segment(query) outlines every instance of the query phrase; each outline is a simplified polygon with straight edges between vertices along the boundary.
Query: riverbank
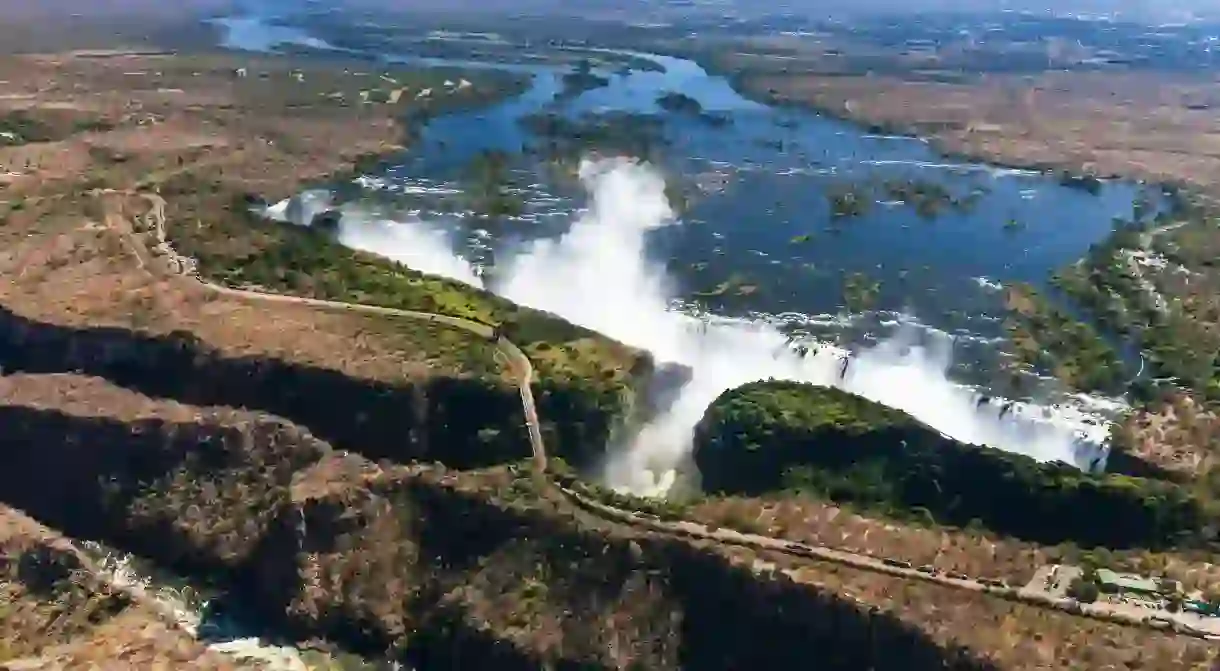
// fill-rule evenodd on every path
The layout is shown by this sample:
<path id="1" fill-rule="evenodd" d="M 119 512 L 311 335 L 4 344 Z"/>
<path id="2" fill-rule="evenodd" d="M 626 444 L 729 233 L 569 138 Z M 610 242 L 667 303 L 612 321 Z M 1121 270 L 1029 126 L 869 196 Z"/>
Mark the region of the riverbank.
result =
<path id="1" fill-rule="evenodd" d="M 771 104 L 802 106 L 834 118 L 860 124 L 874 132 L 922 138 L 944 156 L 1015 169 L 1107 179 L 1132 179 L 1154 184 L 1180 185 L 1215 196 L 1220 193 L 1220 154 L 1206 149 L 1214 141 L 1206 118 L 1198 111 L 1182 111 L 1142 96 L 1139 87 L 1157 87 L 1159 82 L 1137 78 L 1116 84 L 1116 91 L 1096 90 L 1100 83 L 1085 74 L 1062 73 L 1030 84 L 1023 81 L 993 80 L 970 84 L 916 81 L 890 77 L 792 75 L 732 70 L 711 57 L 703 57 L 700 64 L 727 77 L 744 96 Z M 1120 90 L 1132 95 L 1124 106 L 1110 103 Z M 1187 91 L 1172 91 L 1171 95 L 1188 96 Z"/>

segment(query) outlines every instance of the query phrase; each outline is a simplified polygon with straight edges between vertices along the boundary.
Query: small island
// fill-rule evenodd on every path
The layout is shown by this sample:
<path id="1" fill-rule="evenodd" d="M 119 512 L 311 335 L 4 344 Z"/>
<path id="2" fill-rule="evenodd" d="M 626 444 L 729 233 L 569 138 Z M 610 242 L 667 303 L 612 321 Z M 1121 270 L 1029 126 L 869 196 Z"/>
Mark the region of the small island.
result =
<path id="1" fill-rule="evenodd" d="M 683 93 L 671 91 L 664 94 L 658 97 L 656 102 L 660 108 L 669 112 L 694 116 L 698 116 L 703 113 L 703 105 L 696 99 Z"/>

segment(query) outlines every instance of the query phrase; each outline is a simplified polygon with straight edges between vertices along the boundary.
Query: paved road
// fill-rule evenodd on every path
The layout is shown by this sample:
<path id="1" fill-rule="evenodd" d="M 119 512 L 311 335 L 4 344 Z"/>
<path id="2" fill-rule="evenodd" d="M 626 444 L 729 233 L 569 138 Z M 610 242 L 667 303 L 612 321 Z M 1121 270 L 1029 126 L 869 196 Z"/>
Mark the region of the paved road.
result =
<path id="1" fill-rule="evenodd" d="M 196 273 L 194 260 L 179 255 L 169 243 L 166 233 L 165 199 L 156 194 L 140 193 L 152 206 L 144 223 L 153 230 L 156 242 L 153 248 L 157 253 L 166 257 L 170 265 L 180 274 L 191 278 L 213 292 L 245 300 L 310 306 L 325 309 L 395 317 L 440 324 L 466 331 L 484 339 L 491 339 L 496 333 L 491 325 L 471 320 L 440 314 L 370 305 L 317 299 L 228 287 L 211 282 Z M 501 336 L 497 338 L 497 346 L 516 375 L 532 451 L 535 471 L 540 474 L 546 473 L 547 459 L 532 390 L 534 371 L 531 361 L 516 344 Z"/>
<path id="2" fill-rule="evenodd" d="M 1021 590 L 998 584 L 988 584 L 973 578 L 956 578 L 940 573 L 923 572 L 908 566 L 823 546 L 811 546 L 782 539 L 721 528 L 712 528 L 690 521 L 664 521 L 640 511 L 623 509 L 605 504 L 567 486 L 560 485 L 556 488 L 578 506 L 605 519 L 674 536 L 699 539 L 825 561 L 882 574 L 934 583 L 953 588 L 996 595 L 1004 598 L 1127 624 L 1146 626 L 1144 619 L 1102 604 L 1081 605 L 1074 601 L 1026 587 Z M 159 196 L 143 193 L 153 206 L 146 222 L 154 229 L 158 243 L 154 249 L 170 258 L 171 265 L 212 291 L 241 299 L 312 306 L 320 308 L 397 317 L 447 325 L 490 339 L 494 332 L 491 326 L 470 320 L 438 314 L 359 304 L 315 299 L 225 287 L 205 280 L 194 273 L 192 260 L 179 256 L 168 243 L 165 234 L 165 201 Z M 548 462 L 531 386 L 534 374 L 533 364 L 517 345 L 502 337 L 496 342 L 516 373 L 533 456 L 533 472 L 540 479 L 546 478 Z"/>

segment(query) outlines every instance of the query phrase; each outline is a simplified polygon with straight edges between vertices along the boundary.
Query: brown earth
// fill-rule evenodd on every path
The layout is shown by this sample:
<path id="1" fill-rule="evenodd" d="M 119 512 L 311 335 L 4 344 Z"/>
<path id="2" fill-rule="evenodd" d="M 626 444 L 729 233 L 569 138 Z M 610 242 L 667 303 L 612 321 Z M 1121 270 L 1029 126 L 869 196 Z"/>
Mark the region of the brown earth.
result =
<path id="1" fill-rule="evenodd" d="M 0 668 L 18 671 L 114 668 L 171 668 L 220 670 L 252 667 L 240 666 L 206 651 L 186 635 L 161 619 L 150 607 L 137 603 L 99 578 L 69 540 L 33 520 L 21 512 L 0 504 Z"/>
<path id="2" fill-rule="evenodd" d="M 1147 72 L 1105 73 L 1052 72 L 1030 77 L 986 75 L 969 84 L 921 81 L 889 76 L 833 76 L 768 74 L 745 78 L 744 85 L 751 93 L 770 95 L 782 101 L 807 104 L 853 120 L 926 136 L 948 151 L 1006 165 L 1047 167 L 1107 175 L 1119 175 L 1156 182 L 1173 182 L 1213 191 L 1220 189 L 1220 128 L 1212 110 L 1199 104 L 1220 99 L 1220 83 L 1211 80 Z"/>
<path id="3" fill-rule="evenodd" d="M 1214 409 L 1203 404 L 1189 394 L 1176 393 L 1146 409 L 1134 414 L 1119 428 L 1124 446 L 1139 457 L 1169 472 L 1180 474 L 1190 479 L 1202 479 L 1215 470 L 1217 457 L 1216 440 L 1220 430 L 1220 419 Z"/>
<path id="4" fill-rule="evenodd" d="M 1047 546 L 975 530 L 883 519 L 812 497 L 793 495 L 780 498 L 729 497 L 703 500 L 687 510 L 686 517 L 719 526 L 847 551 L 866 556 L 904 560 L 916 567 L 930 565 L 942 572 L 957 571 L 967 575 L 1002 580 L 1013 586 L 1025 585 L 1040 566 L 1058 563 L 1077 565 L 1086 560 L 1112 569 L 1147 575 L 1161 575 L 1179 580 L 1187 590 L 1220 594 L 1220 567 L 1207 552 L 1165 553 L 1136 550 L 1110 550 L 1102 548 L 1081 548 L 1070 544 Z"/>
<path id="5" fill-rule="evenodd" d="M 323 66 L 226 56 L 44 55 L 0 59 L 0 114 L 20 110 L 44 122 L 49 139 L 1 148 L 0 251 L 0 410 L 6 469 L 0 472 L 0 499 L 75 537 L 101 539 L 193 576 L 216 578 L 246 594 L 269 620 L 300 640 L 319 637 L 365 653 L 404 656 L 422 668 L 480 668 L 527 669 L 581 662 L 589 668 L 728 669 L 798 666 L 818 658 L 826 669 L 932 669 L 1119 668 L 1146 654 L 1144 669 L 1205 668 L 1206 644 L 859 573 L 811 564 L 801 584 L 757 571 L 756 557 L 598 523 L 501 465 L 528 455 L 517 397 L 486 342 L 440 327 L 217 297 L 186 279 L 169 276 L 143 244 L 134 220 L 147 204 L 133 191 L 163 189 L 178 225 L 202 225 L 216 199 L 191 198 L 192 189 L 234 198 L 247 191 L 275 198 L 406 141 L 395 118 L 407 109 L 351 102 L 376 79 Z M 133 610 L 96 627 L 66 619 L 60 629 L 44 627 L 59 601 L 18 588 L 24 614 L 3 643 L 25 657 L 80 640 L 79 665 L 120 655 L 168 655 L 186 665 L 197 648 Z M 402 463 L 455 460 L 464 470 Z M 87 590 L 68 603 L 85 604 Z"/>
<path id="6" fill-rule="evenodd" d="M 271 361 L 296 375 L 298 392 L 329 375 L 351 382 L 338 386 L 371 414 L 363 419 L 357 410 L 344 421 L 357 427 L 351 441 L 376 446 L 367 436 L 384 435 L 387 450 L 401 447 L 404 434 L 384 426 L 392 416 L 403 426 L 402 401 L 380 411 L 360 399 L 388 385 L 425 400 L 423 388 L 465 379 L 502 391 L 506 402 L 516 403 L 516 394 L 488 343 L 456 329 L 367 316 L 319 311 L 291 305 L 259 305 L 211 295 L 193 282 L 167 275 L 128 233 L 148 205 L 135 195 L 93 193 L 98 186 L 155 186 L 162 180 L 190 174 L 216 184 L 240 185 L 274 197 L 292 192 L 301 181 L 342 171 L 357 156 L 400 148 L 406 136 L 395 117 L 406 107 L 350 106 L 316 98 L 319 88 L 350 95 L 376 76 L 346 77 L 340 67 L 317 66 L 319 82 L 307 84 L 311 67 L 222 55 L 167 57 L 56 55 L 0 57 L 0 124 L 32 118 L 39 124 L 36 141 L 0 147 L 0 305 L 10 346 L 31 323 L 94 334 L 105 350 L 120 358 L 137 343 L 170 343 L 174 334 L 193 333 L 189 343 L 213 353 L 208 361 Z M 127 668 L 231 668 L 137 606 L 109 602 L 80 587 L 33 593 L 7 573 L 0 660 L 40 657 L 25 668 L 97 668 L 118 663 Z M 130 422 L 249 423 L 234 411 L 153 399 L 103 381 L 70 373 L 104 361 L 95 355 L 51 365 L 51 375 L 0 376 L 3 404 Z M 16 570 L 29 547 L 27 518 L 3 511 L 5 567 Z M 203 399 L 242 383 L 232 380 L 169 389 L 177 396 Z M 353 399 L 330 399 L 329 406 L 341 412 Z M 277 87 L 290 80 L 301 89 L 277 95 Z M 19 498 L 11 486 L 0 493 L 0 502 Z M 234 72 L 248 67 L 250 81 L 239 81 Z M 246 389 L 258 389 L 257 378 L 244 377 Z M 7 358 L 0 368 L 21 369 Z M 294 387 L 270 381 L 287 393 Z"/>
<path id="7" fill-rule="evenodd" d="M 828 668 L 863 669 L 1206 668 L 1214 652 L 1206 642 L 1084 619 L 980 595 L 827 565 L 774 558 L 597 523 L 538 492 L 530 479 L 502 468 L 459 472 L 432 466 L 375 465 L 354 455 L 339 455 L 278 419 L 230 410 L 189 408 L 146 399 L 95 380 L 59 375 L 19 377 L 0 406 L 6 414 L 5 452 L 23 466 L 20 478 L 0 476 L 0 488 L 80 534 L 124 545 L 171 566 L 227 576 L 254 598 L 263 615 L 301 638 L 327 637 L 370 655 L 389 648 L 421 668 L 451 668 L 460 653 L 463 665 L 512 669 L 579 663 L 591 668 L 721 669 L 783 666 L 816 655 Z M 29 387 L 69 390 L 63 407 L 25 405 Z M 100 405 L 130 408 L 116 426 L 92 409 Z M 38 467 L 30 461 L 80 463 L 77 472 Z M 108 472 L 107 486 L 90 486 L 82 473 Z M 61 491 L 68 499 L 55 506 L 39 493 Z M 768 560 L 793 569 L 791 575 L 772 573 Z"/>

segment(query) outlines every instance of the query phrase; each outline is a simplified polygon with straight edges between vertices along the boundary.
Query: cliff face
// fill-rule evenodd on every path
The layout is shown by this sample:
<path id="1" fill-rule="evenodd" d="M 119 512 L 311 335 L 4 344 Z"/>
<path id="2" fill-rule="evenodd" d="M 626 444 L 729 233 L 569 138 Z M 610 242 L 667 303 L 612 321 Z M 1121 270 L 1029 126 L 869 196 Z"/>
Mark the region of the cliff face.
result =
<path id="1" fill-rule="evenodd" d="M 1023 456 L 950 440 L 908 415 L 839 390 L 785 382 L 759 382 L 726 392 L 709 408 L 697 429 L 695 457 L 705 485 L 710 491 L 753 494 L 793 487 L 838 501 L 848 501 L 900 515 L 919 512 L 955 526 L 965 526 L 975 519 L 1001 533 L 1047 543 L 1071 541 L 1084 545 L 1156 548 L 1210 544 L 1215 538 L 1216 511 L 1186 488 L 1164 482 L 1117 475 L 1092 476 L 1064 464 L 1044 464 Z"/>
<path id="2" fill-rule="evenodd" d="M 336 446 L 358 452 L 371 459 L 440 461 L 454 468 L 474 468 L 524 459 L 531 454 L 517 389 L 486 379 L 437 376 L 421 381 L 393 384 L 349 377 L 337 371 L 269 358 L 227 356 L 185 331 L 156 336 L 115 328 L 74 328 L 31 320 L 0 307 L 0 369 L 36 373 L 78 372 L 98 376 L 153 397 L 172 399 L 199 406 L 223 405 L 256 409 L 289 419 Z M 635 394 L 628 388 L 618 395 L 597 387 L 543 378 L 535 382 L 534 390 L 553 453 L 581 467 L 598 463 L 615 430 L 634 419 Z M 651 362 L 645 362 L 632 376 L 643 384 L 652 378 Z"/>
<path id="3" fill-rule="evenodd" d="M 11 462 L 0 474 L 0 497 L 80 536 L 104 539 L 174 568 L 224 580 L 269 622 L 301 637 L 324 636 L 358 651 L 390 654 L 424 669 L 468 668 L 691 669 L 788 668 L 818 660 L 819 669 L 989 669 L 961 651 L 946 651 L 897 619 L 780 578 L 765 579 L 721 556 L 672 540 L 627 537 L 623 530 L 594 531 L 563 504 L 537 492 L 529 481 L 504 470 L 462 474 L 437 468 L 376 466 L 361 457 L 333 452 L 308 433 L 280 420 L 252 415 L 232 426 L 233 418 L 201 412 L 195 423 L 148 420 L 126 423 L 8 405 L 0 422 L 6 428 L 0 446 Z"/>
<path id="4" fill-rule="evenodd" d="M 99 668 L 101 664 L 120 664 L 127 668 L 231 669 L 235 666 L 210 654 L 159 619 L 153 612 L 105 583 L 73 548 L 68 540 L 17 511 L 0 504 L 0 668 L 44 669 Z"/>
<path id="5" fill-rule="evenodd" d="M 192 424 L 149 419 L 127 423 L 18 406 L 0 406 L 0 450 L 6 455 L 7 467 L 0 470 L 0 494 L 5 502 L 31 512 L 41 520 L 76 537 L 119 541 L 124 547 L 174 566 L 212 570 L 229 569 L 250 553 L 287 502 L 292 476 L 331 452 L 329 446 L 281 419 L 248 419 L 238 427 L 214 423 L 206 413 Z"/>
<path id="6" fill-rule="evenodd" d="M 814 658 L 827 669 L 987 669 L 967 655 L 938 648 L 908 626 L 823 593 L 780 580 L 759 578 L 748 568 L 675 541 L 590 533 L 565 514 L 531 498 L 526 481 L 505 483 L 498 493 L 472 491 L 432 473 L 382 472 L 357 490 L 343 489 L 298 502 L 304 511 L 304 542 L 310 550 L 295 563 L 269 553 L 258 562 L 250 588 L 265 587 L 260 601 L 269 605 L 289 598 L 284 611 L 301 630 L 350 631 L 357 624 L 366 645 L 400 650 L 420 668 L 453 668 L 477 661 L 472 668 L 534 669 L 547 665 L 576 669 L 741 669 L 800 668 Z M 280 541 L 274 547 L 291 553 L 291 544 Z"/>

